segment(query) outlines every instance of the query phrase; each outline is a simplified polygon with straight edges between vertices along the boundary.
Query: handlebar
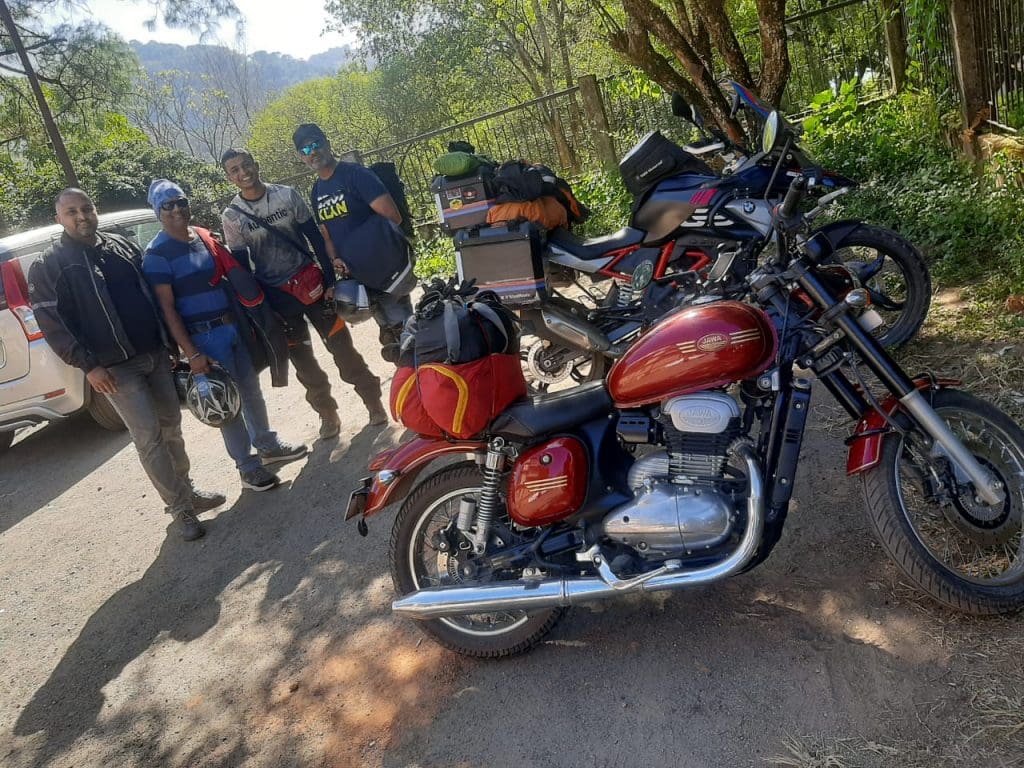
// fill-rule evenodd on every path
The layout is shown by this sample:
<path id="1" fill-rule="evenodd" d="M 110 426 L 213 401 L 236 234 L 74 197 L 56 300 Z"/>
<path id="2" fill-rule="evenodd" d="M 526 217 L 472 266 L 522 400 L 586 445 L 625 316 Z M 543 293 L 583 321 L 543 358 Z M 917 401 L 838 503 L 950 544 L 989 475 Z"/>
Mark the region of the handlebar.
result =
<path id="1" fill-rule="evenodd" d="M 779 216 L 787 219 L 793 216 L 799 203 L 803 197 L 807 187 L 807 179 L 803 176 L 799 176 L 793 180 L 779 209 Z"/>

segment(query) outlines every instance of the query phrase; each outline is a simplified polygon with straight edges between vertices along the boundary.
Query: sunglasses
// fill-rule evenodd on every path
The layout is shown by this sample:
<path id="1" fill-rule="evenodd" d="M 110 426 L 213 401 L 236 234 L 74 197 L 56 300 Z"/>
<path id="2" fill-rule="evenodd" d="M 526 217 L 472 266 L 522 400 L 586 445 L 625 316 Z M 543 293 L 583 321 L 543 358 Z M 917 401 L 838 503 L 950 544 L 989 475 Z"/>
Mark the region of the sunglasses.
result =
<path id="1" fill-rule="evenodd" d="M 315 151 L 321 148 L 322 144 L 320 141 L 313 141 L 308 144 L 301 147 L 300 152 L 304 155 L 309 156 Z"/>
<path id="2" fill-rule="evenodd" d="M 159 208 L 163 211 L 171 211 L 177 208 L 183 209 L 188 208 L 190 204 L 188 198 L 179 198 L 162 203 Z"/>

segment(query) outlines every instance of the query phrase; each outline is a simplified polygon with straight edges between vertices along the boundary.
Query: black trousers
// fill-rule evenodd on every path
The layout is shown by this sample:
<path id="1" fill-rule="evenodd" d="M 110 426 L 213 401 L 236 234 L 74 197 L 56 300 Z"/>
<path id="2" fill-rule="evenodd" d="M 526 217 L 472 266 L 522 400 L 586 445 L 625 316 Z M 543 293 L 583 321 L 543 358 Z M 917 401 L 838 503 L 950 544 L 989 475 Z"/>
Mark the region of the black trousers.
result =
<path id="1" fill-rule="evenodd" d="M 319 365 L 313 353 L 309 324 L 313 326 L 333 358 L 343 381 L 350 383 L 366 406 L 381 402 L 380 380 L 369 369 L 365 361 L 354 346 L 350 330 L 342 321 L 333 314 L 325 314 L 323 304 L 317 303 L 312 305 L 304 306 L 298 314 L 290 313 L 282 316 L 289 344 L 289 358 L 295 369 L 296 375 L 306 391 L 306 400 L 318 414 L 330 413 L 338 410 L 338 404 L 332 395 L 328 376 Z"/>

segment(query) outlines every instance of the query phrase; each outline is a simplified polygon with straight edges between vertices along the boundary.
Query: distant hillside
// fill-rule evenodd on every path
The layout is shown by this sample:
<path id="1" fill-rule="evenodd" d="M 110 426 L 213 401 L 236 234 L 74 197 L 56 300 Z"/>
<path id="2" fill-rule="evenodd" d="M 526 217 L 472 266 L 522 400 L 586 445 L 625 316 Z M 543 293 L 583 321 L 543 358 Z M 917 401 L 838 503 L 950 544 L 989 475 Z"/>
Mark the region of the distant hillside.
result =
<path id="1" fill-rule="evenodd" d="M 268 92 L 275 92 L 307 80 L 334 74 L 355 57 L 355 52 L 347 45 L 312 55 L 306 62 L 288 55 L 258 51 L 249 55 L 249 64 L 254 66 L 259 74 L 262 87 Z M 151 76 L 163 71 L 176 70 L 192 74 L 210 74 L 210 63 L 226 57 L 232 58 L 238 55 L 224 46 L 198 45 L 184 46 L 172 44 L 132 41 L 131 45 L 144 69 Z"/>

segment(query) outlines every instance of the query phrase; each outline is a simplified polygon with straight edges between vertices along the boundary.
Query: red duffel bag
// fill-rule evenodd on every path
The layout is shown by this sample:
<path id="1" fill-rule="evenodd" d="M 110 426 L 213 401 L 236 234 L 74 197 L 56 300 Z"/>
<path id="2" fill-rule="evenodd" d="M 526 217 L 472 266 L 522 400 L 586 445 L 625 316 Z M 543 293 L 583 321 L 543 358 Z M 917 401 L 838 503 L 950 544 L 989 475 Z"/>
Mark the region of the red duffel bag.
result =
<path id="1" fill-rule="evenodd" d="M 456 285 L 454 280 L 447 283 L 436 281 L 429 287 L 403 331 L 401 364 L 391 383 L 390 405 L 393 418 L 420 435 L 466 439 L 484 432 L 489 423 L 513 402 L 526 396 L 527 389 L 518 352 L 519 342 L 515 318 L 492 291 L 473 296 L 477 291 L 469 284 Z"/>
<path id="2" fill-rule="evenodd" d="M 393 418 L 421 435 L 444 436 L 465 439 L 480 434 L 494 418 L 512 403 L 526 395 L 526 385 L 518 354 L 492 354 L 478 360 L 460 364 L 428 363 L 415 368 L 407 367 L 399 369 L 392 382 L 390 402 Z"/>

